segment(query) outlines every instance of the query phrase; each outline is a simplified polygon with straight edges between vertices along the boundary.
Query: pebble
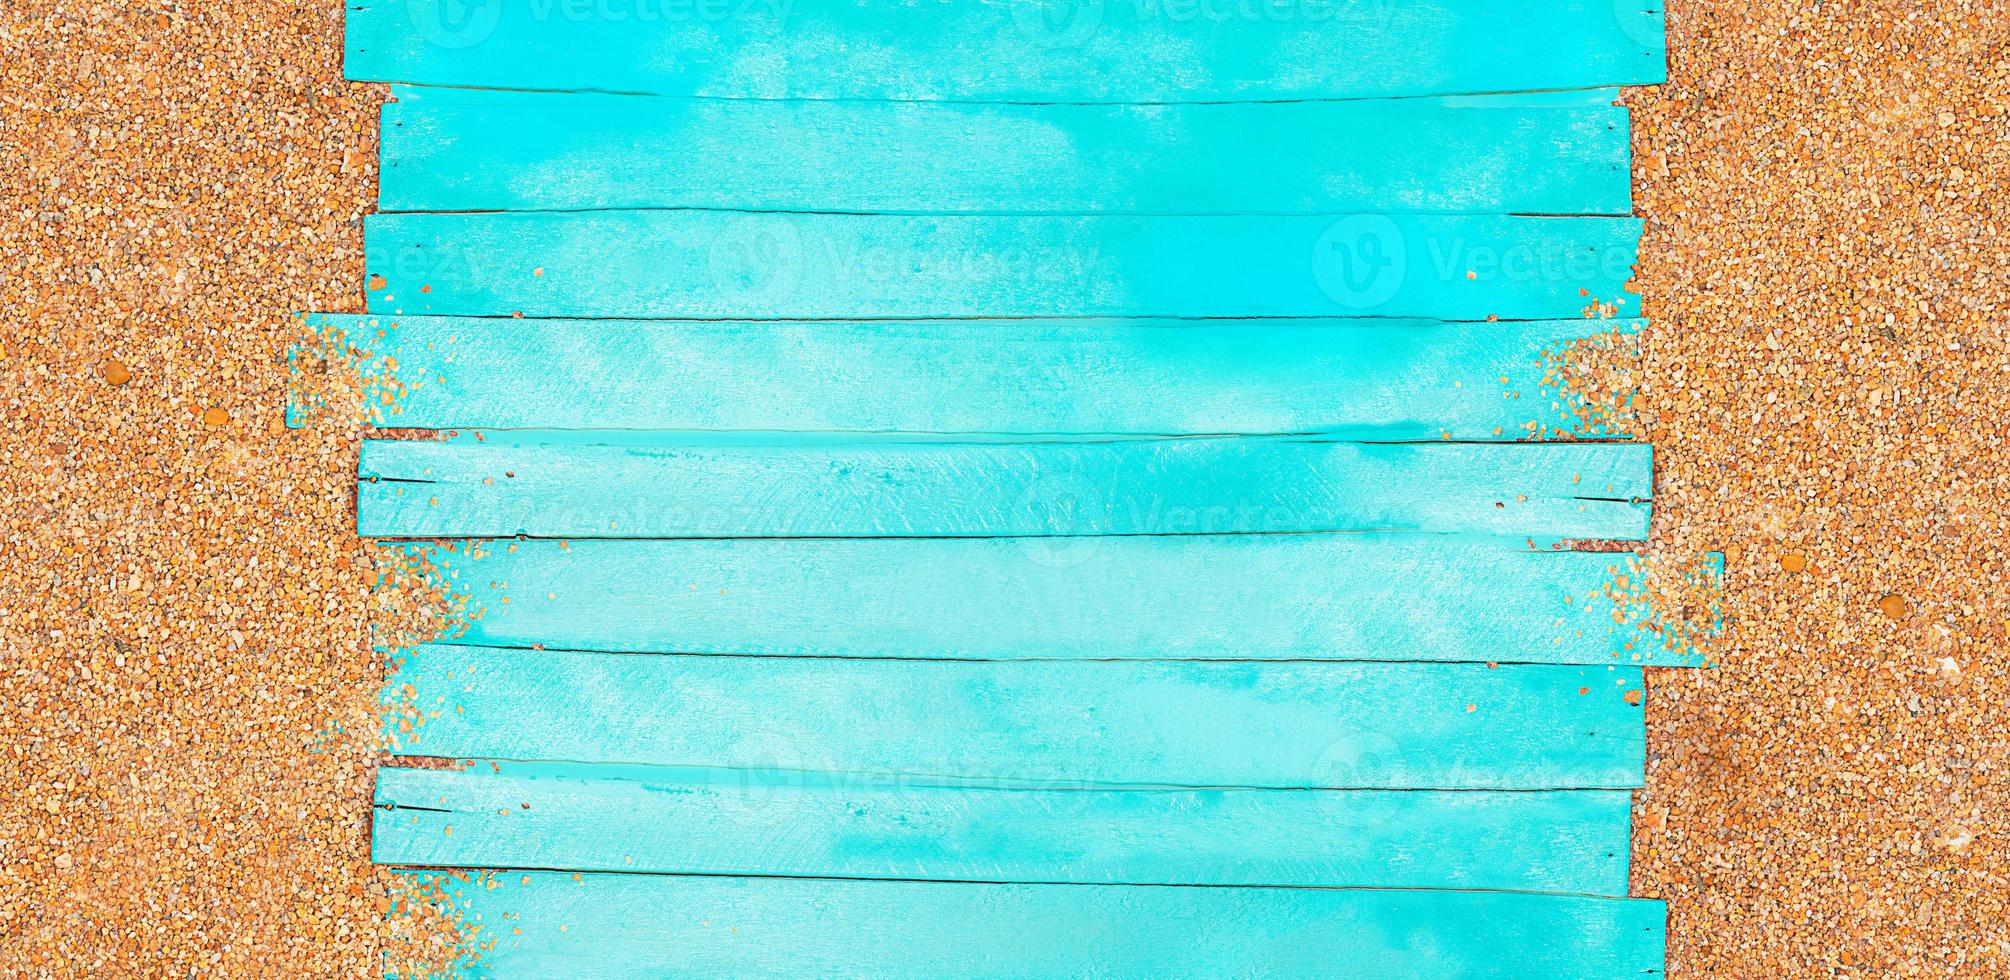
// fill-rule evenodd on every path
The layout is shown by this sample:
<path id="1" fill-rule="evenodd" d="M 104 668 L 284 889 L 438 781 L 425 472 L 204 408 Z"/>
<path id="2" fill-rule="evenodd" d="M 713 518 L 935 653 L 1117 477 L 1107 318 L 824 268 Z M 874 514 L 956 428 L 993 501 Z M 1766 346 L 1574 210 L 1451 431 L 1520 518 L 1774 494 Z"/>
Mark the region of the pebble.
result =
<path id="1" fill-rule="evenodd" d="M 350 501 L 360 426 L 289 430 L 281 424 L 291 309 L 360 310 L 362 298 L 361 216 L 371 208 L 372 172 L 343 172 L 343 159 L 375 160 L 376 112 L 386 90 L 341 81 L 342 4 L 249 0 L 117 3 L 23 0 L 0 11 L 0 130 L 8 149 L 0 210 L 0 306 L 10 317 L 0 358 L 0 500 L 0 786 L 0 977 L 365 977 L 429 942 L 423 926 L 384 927 L 391 881 L 369 863 L 376 699 L 385 665 L 370 647 L 370 627 L 387 615 L 368 587 L 374 557 L 354 536 Z M 217 406 L 226 426 L 190 425 Z"/>
<path id="2" fill-rule="evenodd" d="M 2010 619 L 2010 335 L 2002 327 L 2010 296 L 2010 114 L 2009 4 L 2002 0 L 1829 0 L 1821 4 L 1731 1 L 1668 4 L 1670 82 L 1624 93 L 1634 126 L 1636 208 L 1646 225 L 1636 285 L 1644 300 L 1641 414 L 1657 456 L 1653 552 L 1725 551 L 1729 559 L 1718 669 L 1649 672 L 1647 786 L 1636 794 L 1632 892 L 1669 901 L 1669 978 L 2010 977 L 2010 843 L 1999 829 L 2010 804 L 2010 645 L 2003 642 Z M 1783 556 L 1819 556 L 1796 575 Z M 1887 595 L 1900 601 L 1900 616 L 1875 607 Z"/>

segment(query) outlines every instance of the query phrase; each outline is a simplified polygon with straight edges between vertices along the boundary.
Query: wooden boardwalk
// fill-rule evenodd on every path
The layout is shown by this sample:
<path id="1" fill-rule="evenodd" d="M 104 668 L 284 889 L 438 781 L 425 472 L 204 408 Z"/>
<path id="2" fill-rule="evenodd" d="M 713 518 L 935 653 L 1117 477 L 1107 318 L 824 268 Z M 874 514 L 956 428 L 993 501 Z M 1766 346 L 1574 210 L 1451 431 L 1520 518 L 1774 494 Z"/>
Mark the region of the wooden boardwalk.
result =
<path id="1" fill-rule="evenodd" d="M 473 936 L 463 965 L 480 976 L 1256 976 L 1613 978 L 1661 973 L 1664 907 L 1626 896 L 1631 789 L 1643 781 L 1642 668 L 1698 661 L 1624 604 L 1637 559 L 1571 541 L 1646 541 L 1653 493 L 1651 448 L 1594 425 L 1554 367 L 1571 344 L 1639 329 L 1625 287 L 1641 227 L 1630 215 L 1628 121 L 1612 87 L 1662 79 L 1659 6 L 1606 0 L 1305 0 L 1217 5 L 1037 0 L 623 5 L 354 0 L 349 7 L 349 77 L 398 83 L 384 112 L 380 210 L 366 222 L 368 313 L 307 317 L 392 398 L 383 424 L 450 435 L 366 443 L 358 468 L 358 532 L 408 550 L 458 602 L 454 629 L 398 656 L 385 696 L 424 723 L 394 736 L 394 755 L 476 760 L 469 768 L 380 770 L 374 858 L 405 869 L 494 869 L 447 889 Z"/>

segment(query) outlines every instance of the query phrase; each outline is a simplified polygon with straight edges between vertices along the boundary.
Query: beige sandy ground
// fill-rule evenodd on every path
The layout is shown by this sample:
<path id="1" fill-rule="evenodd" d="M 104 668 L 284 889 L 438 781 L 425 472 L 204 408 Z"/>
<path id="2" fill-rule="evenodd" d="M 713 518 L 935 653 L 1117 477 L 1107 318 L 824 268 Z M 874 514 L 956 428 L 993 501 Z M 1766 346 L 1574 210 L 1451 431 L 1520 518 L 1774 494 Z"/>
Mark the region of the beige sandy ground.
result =
<path id="1" fill-rule="evenodd" d="M 370 713 L 380 668 L 366 650 L 371 558 L 348 534 L 355 431 L 281 429 L 285 310 L 358 308 L 377 90 L 339 81 L 339 5 L 331 0 L 91 2 L 0 1 L 0 414 L 0 975 L 370 975 L 380 964 L 385 887 L 367 863 Z M 2010 11 L 2004 2 L 1748 2 L 1680 2 L 1671 13 L 1674 82 L 1633 95 L 1639 200 L 1649 228 L 1639 284 L 1656 319 L 1643 372 L 1652 439 L 1661 447 L 1658 546 L 1673 555 L 1720 548 L 1732 557 L 1724 669 L 1654 676 L 1649 789 L 1639 797 L 1635 891 L 1672 901 L 1670 972 L 1677 977 L 2000 976 L 2010 972 L 2006 652 L 2004 431 L 2010 427 L 2006 158 Z"/>

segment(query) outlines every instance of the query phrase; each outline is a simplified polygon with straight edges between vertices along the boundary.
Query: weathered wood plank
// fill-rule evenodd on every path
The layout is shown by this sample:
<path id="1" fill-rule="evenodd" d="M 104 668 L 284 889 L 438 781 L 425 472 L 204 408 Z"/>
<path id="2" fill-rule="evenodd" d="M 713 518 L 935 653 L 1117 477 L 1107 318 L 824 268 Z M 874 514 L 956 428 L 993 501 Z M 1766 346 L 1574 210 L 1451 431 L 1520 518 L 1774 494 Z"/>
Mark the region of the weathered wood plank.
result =
<path id="1" fill-rule="evenodd" d="M 1214 5 L 1104 2 L 1003 3 L 986 0 L 896 4 L 788 3 L 783 0 L 733 0 L 712 4 L 594 4 L 565 0 L 526 0 L 460 5 L 438 0 L 353 0 L 348 9 L 344 71 L 350 79 L 512 89 L 598 90 L 747 98 L 834 98 L 1065 102 L 1282 100 L 1559 89 L 1658 82 L 1665 78 L 1663 19 L 1659 4 L 1585 0 L 1414 0 L 1402 3 L 1312 0 Z"/>
<path id="2" fill-rule="evenodd" d="M 1324 433 L 1370 439 L 1513 439 L 1578 426 L 1583 399 L 1553 383 L 1548 365 L 1585 338 L 1610 331 L 1629 341 L 1643 321 L 1581 319 L 1463 324 L 1373 319 L 1210 322 L 1153 320 L 747 323 L 549 320 L 313 314 L 306 321 L 339 349 L 355 348 L 357 368 L 389 394 L 381 425 L 416 428 L 551 428 L 1101 434 Z M 298 425 L 306 411 L 296 397 L 289 416 Z"/>
<path id="3" fill-rule="evenodd" d="M 1501 892 L 1054 885 L 821 880 L 504 872 L 464 881 L 436 872 L 403 872 L 425 888 L 437 887 L 465 924 L 480 926 L 466 971 L 488 977 L 659 976 L 975 977 L 979 976 L 1216 977 L 1348 977 L 1354 980 L 1604 980 L 1661 975 L 1667 910 L 1661 901 Z"/>
<path id="4" fill-rule="evenodd" d="M 384 696 L 416 725 L 387 730 L 394 752 L 407 755 L 938 777 L 1000 786 L 1140 786 L 1422 789 L 1557 789 L 1634 787 L 1642 783 L 1644 732 L 1638 667 L 1534 665 L 1061 661 L 961 662 L 613 654 L 501 649 L 433 644 L 402 653 Z"/>
<path id="5" fill-rule="evenodd" d="M 1063 658 L 1344 659 L 1681 665 L 1692 651 L 1663 649 L 1662 635 L 1634 615 L 1622 623 L 1609 596 L 1633 563 L 1630 555 L 1551 551 L 1548 543 L 1458 535 L 1360 534 L 950 539 L 533 540 L 450 550 L 438 545 L 412 545 L 461 596 L 468 619 L 457 639 L 468 644 L 623 651 L 935 658 Z"/>
<path id="6" fill-rule="evenodd" d="M 1623 896 L 1627 883 L 1630 793 L 1623 791 L 1503 793 L 1216 789 L 1021 789 L 934 785 L 907 779 L 582 765 L 478 762 L 467 770 L 378 769 L 371 857 L 382 865 L 953 881 L 1491 889 Z"/>
<path id="7" fill-rule="evenodd" d="M 1592 301 L 1633 303 L 1623 285 L 1630 276 L 1642 225 L 1633 218 L 1472 215 L 1012 216 L 755 213 L 690 210 L 370 215 L 364 220 L 370 313 L 674 318 L 1203 317 L 1395 316 L 1458 320 L 1558 318 L 1582 315 Z"/>
<path id="8" fill-rule="evenodd" d="M 1631 211 L 1626 110 L 1615 106 L 1555 108 L 1413 100 L 1167 106 L 1045 106 L 896 102 L 756 101 L 451 91 L 383 106 L 379 209 L 386 211 L 505 211 L 632 208 L 976 214 L 1146 213 L 1179 214 L 1438 212 L 1626 215 Z"/>
<path id="9" fill-rule="evenodd" d="M 1431 93 L 1399 97 L 1407 101 L 1452 107 L 1588 108 L 1613 106 L 1621 100 L 1622 86 L 1444 94 Z M 388 86 L 390 101 L 409 103 L 482 98 L 492 93 L 508 93 L 559 96 L 603 96 L 617 98 L 709 98 L 685 93 L 616 93 L 594 90 L 496 89 L 477 87 L 450 87 L 392 82 Z M 951 105 L 973 104 L 994 105 L 1091 105 L 1161 107 L 1222 104 L 1215 102 L 982 102 L 934 100 L 888 100 L 926 104 Z M 1228 104 L 1258 105 L 1285 104 L 1276 100 L 1264 101 L 1243 100 Z M 1377 100 L 1384 101 L 1397 97 L 1365 97 L 1341 101 Z"/>
<path id="10" fill-rule="evenodd" d="M 518 437 L 540 440 L 365 441 L 358 466 L 357 533 L 377 537 L 896 537 L 1266 533 L 1375 530 L 1490 533 L 1585 539 L 1646 540 L 1652 485 L 1652 447 L 1626 444 L 1365 444 L 1290 437 L 1228 437 L 1079 442 L 982 442 L 838 436 L 648 437 L 638 444 L 597 444 L 588 433 L 549 432 Z"/>

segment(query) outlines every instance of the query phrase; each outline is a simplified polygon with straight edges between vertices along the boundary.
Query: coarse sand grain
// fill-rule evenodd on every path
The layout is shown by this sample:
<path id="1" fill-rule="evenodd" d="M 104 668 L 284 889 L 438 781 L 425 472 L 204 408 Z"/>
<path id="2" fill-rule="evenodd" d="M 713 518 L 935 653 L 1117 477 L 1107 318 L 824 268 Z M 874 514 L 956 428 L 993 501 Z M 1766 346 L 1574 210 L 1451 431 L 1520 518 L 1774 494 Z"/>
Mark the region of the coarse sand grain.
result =
<path id="1" fill-rule="evenodd" d="M 1670 901 L 1669 976 L 1702 978 L 1999 977 L 2010 975 L 2010 792 L 2005 514 L 2010 511 L 2010 330 L 2003 304 L 2010 287 L 2010 6 L 2002 2 L 1677 2 L 1669 10 L 1670 83 L 1626 93 L 1633 114 L 1636 202 L 1647 224 L 1636 281 L 1653 324 L 1643 342 L 1643 411 L 1658 466 L 1654 548 L 1667 553 L 1719 548 L 1729 555 L 1721 670 L 1650 672 L 1648 787 L 1636 796 L 1633 892 Z"/>
<path id="2" fill-rule="evenodd" d="M 374 186 L 375 110 L 385 90 L 341 81 L 341 4 L 274 0 L 118 3 L 0 2 L 0 257 L 0 461 L 0 976 L 364 976 L 447 958 L 442 924 L 383 913 L 426 906 L 368 864 L 368 832 L 383 639 L 428 615 L 423 599 L 371 586 L 407 571 L 352 537 L 356 425 L 282 428 L 286 349 L 300 331 L 289 310 L 357 311 L 363 299 L 361 221 Z M 1677 3 L 1670 11 L 1671 83 L 1631 93 L 1637 197 L 1648 227 L 1637 285 L 1653 322 L 1628 370 L 1644 389 L 1636 414 L 1657 446 L 1656 553 L 1675 563 L 1714 549 L 1729 555 L 1720 669 L 1651 671 L 1649 786 L 1637 796 L 1633 891 L 1669 899 L 1671 977 L 2000 976 L 2010 973 L 2010 851 L 1996 822 L 2007 809 L 2005 509 L 2010 495 L 2010 341 L 2005 324 L 2010 10 L 2004 2 Z"/>

